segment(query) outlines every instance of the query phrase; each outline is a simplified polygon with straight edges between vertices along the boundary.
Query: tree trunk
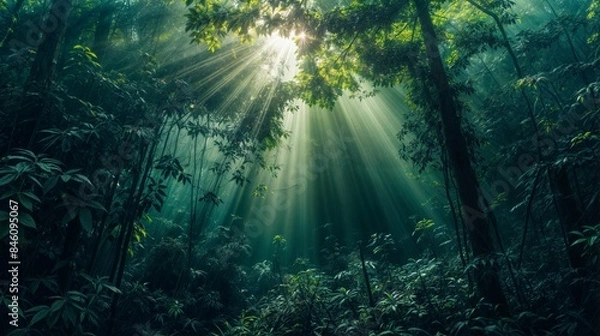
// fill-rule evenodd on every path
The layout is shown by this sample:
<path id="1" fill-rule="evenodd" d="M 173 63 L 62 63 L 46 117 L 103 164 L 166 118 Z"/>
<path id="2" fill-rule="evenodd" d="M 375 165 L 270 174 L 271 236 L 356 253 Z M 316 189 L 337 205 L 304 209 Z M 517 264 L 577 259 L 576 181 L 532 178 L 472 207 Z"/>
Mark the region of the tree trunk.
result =
<path id="1" fill-rule="evenodd" d="M 583 213 L 575 197 L 575 193 L 572 189 L 567 173 L 567 168 L 561 167 L 550 172 L 552 179 L 551 181 L 554 185 L 554 192 L 556 199 L 560 218 L 564 228 L 568 236 L 568 244 L 569 242 L 568 253 L 569 261 L 573 269 L 582 269 L 586 268 L 587 263 L 583 255 L 583 251 L 580 245 L 571 246 L 575 239 L 569 232 L 576 230 L 580 230 L 583 225 Z"/>
<path id="2" fill-rule="evenodd" d="M 469 150 L 462 132 L 461 123 L 453 93 L 439 52 L 437 39 L 428 6 L 429 0 L 413 0 L 416 7 L 419 21 L 421 26 L 422 36 L 425 43 L 427 60 L 431 71 L 431 76 L 436 88 L 438 108 L 442 122 L 443 133 L 445 141 L 445 149 L 448 153 L 449 161 L 455 178 L 464 217 L 470 232 L 470 238 L 474 256 L 479 258 L 486 259 L 490 257 L 494 250 L 494 244 L 489 231 L 489 225 L 483 210 L 479 204 L 479 198 L 478 183 L 475 172 L 471 164 Z M 507 313 L 507 302 L 502 289 L 497 269 L 484 262 L 478 269 L 476 276 L 478 288 L 481 294 L 488 302 L 498 306 L 500 312 Z"/>
<path id="3" fill-rule="evenodd" d="M 577 237 L 570 234 L 571 231 L 580 231 L 584 225 L 588 225 L 587 218 L 577 199 L 568 176 L 567 168 L 562 167 L 550 171 L 553 197 L 555 198 L 561 222 L 567 237 L 566 240 L 568 257 L 570 265 L 574 270 L 573 274 L 574 278 L 569 285 L 569 290 L 576 306 L 583 308 L 582 317 L 589 322 L 592 327 L 599 327 L 594 324 L 600 316 L 600 311 L 598 307 L 600 300 L 594 289 L 598 285 L 594 285 L 595 280 L 593 274 L 598 271 L 591 267 L 593 264 L 585 253 L 582 244 L 577 244 L 573 245 Z M 579 333 L 588 333 L 593 332 L 583 326 L 579 326 Z M 594 335 L 600 335 L 600 328 L 593 330 Z"/>
<path id="4" fill-rule="evenodd" d="M 45 17 L 40 30 L 43 34 L 42 41 L 37 49 L 36 56 L 30 69 L 29 75 L 24 87 L 23 101 L 20 108 L 15 115 L 15 127 L 9 144 L 9 148 L 13 148 L 17 147 L 28 148 L 33 144 L 33 139 L 38 129 L 43 116 L 47 101 L 47 94 L 50 89 L 54 70 L 58 47 L 66 29 L 66 22 L 71 8 L 71 4 L 70 0 L 53 0 L 50 11 Z"/>
<path id="5" fill-rule="evenodd" d="M 549 174 L 551 178 L 550 183 L 553 184 L 552 192 L 556 202 L 560 220 L 567 237 L 567 252 L 570 265 L 576 272 L 579 276 L 587 268 L 588 264 L 586 258 L 584 258 L 584 251 L 581 244 L 573 245 L 575 238 L 570 232 L 581 229 L 584 220 L 582 211 L 576 199 L 569 180 L 566 168 L 562 167 L 561 168 L 550 170 Z M 580 301 L 585 293 L 573 293 L 575 301 Z"/>
<path id="6" fill-rule="evenodd" d="M 141 217 L 142 213 L 139 206 L 144 193 L 145 187 L 152 170 L 152 163 L 155 156 L 157 143 L 155 142 L 150 145 L 145 144 L 141 144 L 139 162 L 136 169 L 138 172 L 132 184 L 127 205 L 128 211 L 125 217 L 124 226 L 121 231 L 122 240 L 120 239 L 115 255 L 114 267 L 109 280 L 116 288 L 120 288 L 124 273 L 128 250 L 131 244 L 131 240 L 135 227 L 135 221 Z M 113 334 L 116 326 L 116 317 L 119 300 L 121 294 L 115 293 L 113 296 L 110 308 L 110 315 L 108 325 L 109 334 Z"/>
<path id="7" fill-rule="evenodd" d="M 66 30 L 66 22 L 71 8 L 71 4 L 70 0 L 54 0 L 49 13 L 44 21 L 43 27 L 41 28 L 44 33 L 43 41 L 37 49 L 36 56 L 31 68 L 27 82 L 25 86 L 27 88 L 35 87 L 41 89 L 49 89 L 53 73 L 56 54 L 60 42 Z"/>
<path id="8" fill-rule="evenodd" d="M 66 230 L 66 234 L 63 249 L 58 263 L 64 263 L 56 272 L 57 276 L 57 281 L 60 291 L 64 294 L 69 288 L 69 287 L 74 269 L 74 261 L 79 245 L 79 241 L 81 234 L 81 226 L 78 218 L 76 215 L 68 224 Z"/>
<path id="9" fill-rule="evenodd" d="M 108 39 L 110 31 L 114 9 L 113 5 L 109 3 L 104 3 L 101 7 L 98 16 L 94 38 L 93 49 L 101 63 L 106 54 L 106 50 L 108 45 Z"/>

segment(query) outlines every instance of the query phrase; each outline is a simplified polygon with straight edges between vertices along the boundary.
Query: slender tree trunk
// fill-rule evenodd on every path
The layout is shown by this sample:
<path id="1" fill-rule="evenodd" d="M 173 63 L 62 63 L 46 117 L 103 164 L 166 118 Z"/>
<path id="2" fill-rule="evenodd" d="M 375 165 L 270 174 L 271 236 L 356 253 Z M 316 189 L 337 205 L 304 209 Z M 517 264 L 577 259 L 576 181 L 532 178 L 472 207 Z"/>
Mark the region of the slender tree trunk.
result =
<path id="1" fill-rule="evenodd" d="M 104 231 L 106 228 L 106 223 L 108 219 L 109 215 L 111 211 L 111 206 L 113 202 L 118 183 L 121 174 L 120 170 L 114 178 L 110 191 L 105 200 L 105 206 L 106 212 L 104 212 L 103 216 L 98 226 L 97 237 L 93 245 L 92 249 L 92 253 L 87 271 L 91 274 L 94 268 L 96 261 L 98 252 L 103 242 Z"/>
<path id="2" fill-rule="evenodd" d="M 79 241 L 81 234 L 81 225 L 77 216 L 67 224 L 64 246 L 59 261 L 65 263 L 57 271 L 57 283 L 61 292 L 66 292 L 69 288 L 74 268 L 74 262 L 73 260 L 77 252 L 79 245 Z"/>
<path id="3" fill-rule="evenodd" d="M 551 182 L 554 186 L 553 194 L 556 198 L 559 215 L 563 224 L 567 237 L 568 249 L 567 249 L 569 261 L 572 268 L 578 270 L 587 268 L 587 261 L 583 256 L 584 252 L 580 244 L 576 245 L 572 245 L 575 240 L 573 236 L 568 233 L 580 229 L 584 224 L 584 220 L 581 209 L 577 201 L 569 180 L 566 168 L 559 168 L 550 172 L 551 178 Z"/>
<path id="4" fill-rule="evenodd" d="M 18 110 L 15 116 L 15 127 L 8 146 L 10 148 L 20 147 L 25 148 L 30 147 L 32 143 L 42 120 L 47 101 L 47 94 L 51 87 L 52 79 L 55 68 L 55 63 L 60 42 L 64 35 L 66 28 L 66 23 L 71 7 L 71 0 L 53 0 L 50 11 L 45 17 L 40 30 L 43 34 L 42 41 L 37 49 L 36 56 L 30 69 L 28 78 L 25 84 L 23 98 L 20 110 Z"/>
<path id="5" fill-rule="evenodd" d="M 201 182 L 199 180 L 197 176 L 197 156 L 198 134 L 194 135 L 193 156 L 193 160 L 192 177 L 190 185 L 190 218 L 188 232 L 187 262 L 187 269 L 189 270 L 192 265 L 193 256 L 192 255 L 193 251 L 194 239 L 195 234 L 194 229 L 197 220 L 196 211 L 197 213 L 198 196 L 195 192 L 195 188 L 199 188 Z"/>
<path id="6" fill-rule="evenodd" d="M 594 289 L 597 288 L 597 269 L 591 267 L 592 263 L 586 254 L 581 244 L 574 244 L 576 237 L 570 234 L 571 231 L 577 230 L 581 230 L 582 226 L 587 225 L 586 216 L 582 210 L 574 192 L 571 186 L 566 168 L 563 167 L 550 171 L 551 178 L 552 191 L 562 224 L 566 242 L 569 262 L 574 271 L 573 274 L 574 278 L 569 285 L 569 290 L 576 306 L 583 308 L 582 317 L 590 323 L 591 328 L 597 328 L 592 330 L 586 326 L 580 325 L 577 334 L 600 335 L 600 326 L 598 323 L 600 316 L 600 310 L 598 309 L 600 302 L 600 297 Z"/>
<path id="7" fill-rule="evenodd" d="M 136 172 L 132 177 L 132 182 L 125 203 L 125 207 L 124 208 L 129 210 L 120 220 L 121 223 L 118 237 L 115 246 L 115 250 L 109 278 L 109 282 L 115 283 L 121 258 L 122 251 L 126 237 L 128 227 L 129 219 L 134 208 L 134 204 L 133 200 L 136 194 L 136 189 L 140 179 L 142 164 L 140 163 L 132 170 Z"/>
<path id="8" fill-rule="evenodd" d="M 363 276 L 369 300 L 369 303 L 370 307 L 375 307 L 375 304 L 373 296 L 369 277 L 366 268 L 364 254 L 362 242 L 359 242 L 359 255 L 361 260 L 361 264 Z"/>
<path id="9" fill-rule="evenodd" d="M 469 150 L 462 131 L 461 122 L 449 81 L 439 51 L 433 23 L 429 11 L 429 0 L 413 0 L 416 8 L 426 49 L 427 58 L 436 90 L 446 149 L 457 186 L 463 214 L 470 232 L 470 238 L 474 256 L 485 259 L 490 258 L 494 250 L 494 246 L 487 219 L 479 203 L 478 183 L 475 172 L 471 164 Z M 499 306 L 499 312 L 507 313 L 507 302 L 504 295 L 497 269 L 482 264 L 476 275 L 478 288 L 482 296 L 491 303 Z"/>
<path id="10" fill-rule="evenodd" d="M 101 63 L 106 55 L 106 51 L 108 46 L 108 42 L 110 30 L 113 18 L 114 8 L 111 3 L 103 3 L 99 11 L 94 38 L 93 49 Z"/>
<path id="11" fill-rule="evenodd" d="M 66 28 L 66 23 L 71 7 L 71 2 L 67 0 L 54 0 L 49 14 L 43 25 L 48 27 L 42 29 L 44 33 L 43 41 L 37 50 L 35 59 L 30 70 L 28 79 L 25 88 L 35 87 L 40 89 L 47 90 L 50 86 L 54 69 L 56 55 L 60 41 L 64 35 Z"/>
<path id="12" fill-rule="evenodd" d="M 135 227 L 135 220 L 139 218 L 142 214 L 139 205 L 141 201 L 148 178 L 152 170 L 152 163 L 155 153 L 157 144 L 156 142 L 150 145 L 141 145 L 142 150 L 139 159 L 138 169 L 139 173 L 134 181 L 128 202 L 128 207 L 129 211 L 125 217 L 124 227 L 121 232 L 124 240 L 117 245 L 117 250 L 114 268 L 109 281 L 113 282 L 115 287 L 120 288 L 122 282 L 128 250 Z M 113 296 L 110 308 L 110 316 L 108 326 L 109 334 L 113 335 L 116 324 L 116 317 L 120 295 L 116 292 Z"/>
<path id="13" fill-rule="evenodd" d="M 493 19 L 501 34 L 503 43 L 510 57 L 516 72 L 519 79 L 523 77 L 523 73 L 515 53 L 511 45 L 506 32 L 500 18 L 497 14 L 492 11 L 487 9 L 485 6 L 478 3 L 474 0 L 467 0 L 468 2 L 482 12 L 489 16 Z"/>

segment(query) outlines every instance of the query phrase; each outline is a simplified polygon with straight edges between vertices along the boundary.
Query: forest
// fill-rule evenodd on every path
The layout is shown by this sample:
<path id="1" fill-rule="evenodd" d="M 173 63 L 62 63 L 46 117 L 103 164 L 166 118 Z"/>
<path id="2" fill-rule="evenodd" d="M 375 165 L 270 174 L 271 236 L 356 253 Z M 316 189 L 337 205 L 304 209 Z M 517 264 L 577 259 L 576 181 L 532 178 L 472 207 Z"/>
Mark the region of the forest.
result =
<path id="1" fill-rule="evenodd" d="M 0 241 L 1 335 L 255 336 L 600 335 L 600 1 L 593 0 L 0 0 Z"/>

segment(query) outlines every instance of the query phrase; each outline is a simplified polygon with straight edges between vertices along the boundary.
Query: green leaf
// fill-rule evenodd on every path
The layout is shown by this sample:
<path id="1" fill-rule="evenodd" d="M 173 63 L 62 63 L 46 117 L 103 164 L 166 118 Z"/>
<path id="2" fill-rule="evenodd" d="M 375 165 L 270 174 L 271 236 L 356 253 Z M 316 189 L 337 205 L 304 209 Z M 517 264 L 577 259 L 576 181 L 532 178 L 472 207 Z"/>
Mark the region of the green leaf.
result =
<path id="1" fill-rule="evenodd" d="M 35 183 L 40 187 L 42 187 L 42 185 L 40 181 L 35 177 L 30 175 L 31 176 L 28 176 L 29 179 Z"/>
<path id="2" fill-rule="evenodd" d="M 581 244 L 587 244 L 588 238 L 582 238 L 575 240 L 571 245 L 571 246 L 575 246 Z"/>
<path id="3" fill-rule="evenodd" d="M 8 174 L 1 178 L 0 179 L 0 186 L 6 185 L 10 183 L 16 179 L 18 175 L 14 173 L 10 174 Z"/>
<path id="4" fill-rule="evenodd" d="M 81 224 L 83 228 L 86 232 L 91 232 L 93 225 L 92 215 L 89 209 L 85 208 L 81 208 L 79 212 L 79 219 Z"/>
<path id="5" fill-rule="evenodd" d="M 58 176 L 53 176 L 49 178 L 48 178 L 44 184 L 43 187 L 43 194 L 47 194 L 49 191 L 55 187 L 58 181 Z"/>
<path id="6" fill-rule="evenodd" d="M 90 200 L 91 201 L 86 202 L 86 206 L 103 211 L 107 211 L 106 210 L 103 205 L 98 202 Z"/>
<path id="7" fill-rule="evenodd" d="M 1 197 L 0 195 L 0 200 L 7 199 L 12 199 L 16 198 L 14 196 L 18 193 L 14 190 L 13 190 L 5 192 Z"/>
<path id="8" fill-rule="evenodd" d="M 83 301 L 87 298 L 86 294 L 83 293 L 79 291 L 71 290 L 67 292 L 67 293 L 71 299 L 79 301 Z"/>
<path id="9" fill-rule="evenodd" d="M 33 229 L 37 229 L 36 223 L 35 222 L 31 215 L 27 213 L 20 213 L 19 216 L 19 221 L 22 225 Z"/>
<path id="10" fill-rule="evenodd" d="M 107 284 L 103 284 L 103 286 L 109 290 L 114 293 L 120 294 L 122 293 L 119 289 L 114 286 Z"/>
<path id="11" fill-rule="evenodd" d="M 47 323 L 50 328 L 52 328 L 57 322 L 60 317 L 60 314 L 56 313 L 52 314 L 48 314 Z"/>
<path id="12" fill-rule="evenodd" d="M 23 192 L 22 194 L 27 197 L 38 203 L 42 202 L 41 201 L 36 195 L 30 192 Z"/>
<path id="13" fill-rule="evenodd" d="M 43 305 L 39 305 L 41 306 L 35 306 L 27 310 L 26 311 L 27 314 L 29 314 L 41 311 L 42 310 L 47 309 L 50 307 Z"/>
<path id="14" fill-rule="evenodd" d="M 62 300 L 55 301 L 50 308 L 50 312 L 57 312 L 61 310 L 65 303 L 65 301 L 61 299 Z"/>
<path id="15" fill-rule="evenodd" d="M 29 312 L 33 312 L 35 308 L 36 309 L 38 310 L 36 314 L 33 317 L 29 325 L 33 325 L 40 321 L 40 320 L 44 319 L 48 316 L 50 309 L 48 306 L 37 306 L 27 311 Z"/>
<path id="16" fill-rule="evenodd" d="M 17 197 L 19 201 L 24 208 L 30 211 L 34 210 L 33 209 L 33 204 L 31 200 L 27 197 L 22 194 L 24 193 L 19 193 L 18 192 Z"/>
<path id="17" fill-rule="evenodd" d="M 70 324 L 74 326 L 77 324 L 77 319 L 76 321 L 77 316 L 77 312 L 74 308 L 70 306 L 66 306 L 64 311 L 63 316 L 65 316 L 65 318 Z"/>

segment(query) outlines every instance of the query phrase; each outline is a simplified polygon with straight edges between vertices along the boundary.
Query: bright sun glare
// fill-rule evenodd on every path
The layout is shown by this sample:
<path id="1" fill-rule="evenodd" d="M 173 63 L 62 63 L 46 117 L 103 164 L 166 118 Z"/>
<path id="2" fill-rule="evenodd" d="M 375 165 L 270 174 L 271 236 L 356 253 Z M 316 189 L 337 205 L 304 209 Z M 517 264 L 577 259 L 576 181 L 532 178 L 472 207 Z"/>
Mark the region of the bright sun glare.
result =
<path id="1" fill-rule="evenodd" d="M 275 75 L 281 73 L 283 73 L 282 80 L 290 80 L 297 72 L 295 68 L 296 64 L 295 59 L 295 54 L 298 48 L 298 44 L 302 44 L 307 37 L 306 32 L 302 31 L 296 34 L 292 31 L 287 38 L 276 32 L 266 39 L 264 49 L 276 54 L 274 56 L 276 61 L 272 64 L 276 64 L 275 68 L 271 68 L 270 72 Z"/>
<path id="2" fill-rule="evenodd" d="M 304 31 L 300 31 L 302 32 L 299 32 L 297 36 L 299 40 L 300 39 L 301 40 L 305 40 L 306 37 L 306 33 Z"/>
<path id="3" fill-rule="evenodd" d="M 307 35 L 305 31 L 291 31 L 288 36 L 281 35 L 280 33 L 276 32 L 268 38 L 267 44 L 271 47 L 279 51 L 295 51 L 298 44 L 302 44 L 306 41 Z"/>

